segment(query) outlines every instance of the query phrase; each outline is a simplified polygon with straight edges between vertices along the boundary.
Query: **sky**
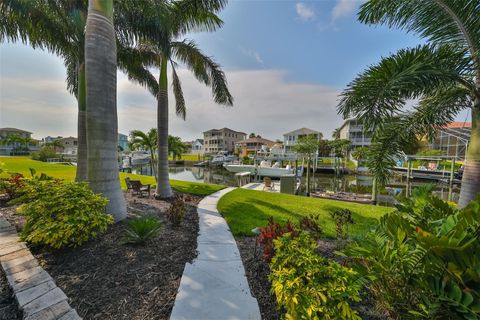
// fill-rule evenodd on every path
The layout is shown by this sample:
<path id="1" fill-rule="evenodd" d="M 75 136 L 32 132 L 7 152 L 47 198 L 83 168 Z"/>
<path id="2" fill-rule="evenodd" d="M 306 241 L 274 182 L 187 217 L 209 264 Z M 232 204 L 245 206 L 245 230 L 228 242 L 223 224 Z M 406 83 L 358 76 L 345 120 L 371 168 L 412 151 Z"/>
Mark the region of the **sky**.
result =
<path id="1" fill-rule="evenodd" d="M 330 137 L 333 130 L 343 123 L 342 117 L 335 112 L 339 95 L 346 86 L 360 72 L 380 59 L 402 48 L 415 46 L 422 43 L 421 39 L 404 31 L 360 24 L 356 16 L 361 0 L 276 1 L 244 0 L 231 0 L 220 15 L 225 25 L 215 33 L 190 34 L 186 38 L 195 40 L 203 52 L 211 56 L 223 67 L 234 99 L 234 107 L 227 107 L 215 104 L 212 98 L 210 89 L 197 82 L 187 69 L 180 65 L 178 72 L 181 80 L 187 106 L 187 121 L 177 118 L 173 106 L 173 97 L 170 93 L 170 133 L 185 140 L 202 138 L 202 132 L 210 129 L 227 127 L 248 133 L 253 132 L 271 140 L 282 139 L 284 133 L 303 127 L 321 131 L 325 137 Z M 61 59 L 47 52 L 32 49 L 22 44 L 2 43 L 0 47 L 0 127 L 15 127 L 33 132 L 33 137 L 39 139 L 46 136 L 76 136 L 76 99 L 66 91 L 64 66 Z M 117 100 L 119 131 L 126 134 L 134 129 L 147 130 L 156 126 L 156 101 L 146 89 L 129 81 L 120 71 L 117 77 Z"/>

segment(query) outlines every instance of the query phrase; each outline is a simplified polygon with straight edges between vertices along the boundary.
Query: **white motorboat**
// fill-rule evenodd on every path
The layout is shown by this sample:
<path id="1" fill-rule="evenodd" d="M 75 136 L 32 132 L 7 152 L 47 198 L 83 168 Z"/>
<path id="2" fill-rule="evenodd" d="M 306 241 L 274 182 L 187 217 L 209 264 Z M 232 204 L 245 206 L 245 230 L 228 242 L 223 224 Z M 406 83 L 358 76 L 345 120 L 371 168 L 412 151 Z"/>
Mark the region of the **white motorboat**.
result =
<path id="1" fill-rule="evenodd" d="M 219 152 L 217 155 L 213 156 L 213 157 L 211 161 L 212 164 L 216 164 L 220 165 L 225 163 L 235 161 L 236 159 L 237 158 L 233 155 L 229 155 L 225 152 Z"/>
<path id="2" fill-rule="evenodd" d="M 145 165 L 150 163 L 150 155 L 148 152 L 144 151 L 135 151 L 129 156 L 127 156 L 123 159 L 122 164 L 123 162 L 123 167 L 127 168 L 133 166 L 141 165 Z"/>
<path id="3" fill-rule="evenodd" d="M 246 172 L 250 172 L 251 175 L 256 175 L 266 177 L 279 178 L 287 174 L 295 174 L 295 169 L 288 165 L 286 168 L 280 168 L 278 161 L 272 166 L 269 161 L 263 161 L 258 165 L 233 164 L 227 164 L 229 163 L 224 164 L 224 167 L 227 171 L 235 173 Z"/>

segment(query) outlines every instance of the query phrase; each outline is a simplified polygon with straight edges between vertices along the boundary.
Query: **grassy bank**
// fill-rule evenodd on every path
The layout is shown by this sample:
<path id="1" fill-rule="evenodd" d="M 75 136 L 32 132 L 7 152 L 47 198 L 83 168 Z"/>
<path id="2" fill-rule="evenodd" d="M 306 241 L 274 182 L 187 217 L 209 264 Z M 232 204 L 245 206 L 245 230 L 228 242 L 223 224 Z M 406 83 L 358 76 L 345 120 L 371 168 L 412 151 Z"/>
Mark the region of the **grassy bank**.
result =
<path id="1" fill-rule="evenodd" d="M 310 198 L 290 195 L 264 192 L 242 189 L 238 189 L 229 193 L 220 199 L 218 207 L 221 212 L 227 221 L 235 236 L 252 235 L 251 230 L 256 227 L 266 225 L 268 217 L 273 216 L 275 221 L 284 222 L 290 221 L 297 223 L 301 218 L 310 214 L 320 214 L 320 223 L 325 232 L 326 236 L 331 237 L 335 235 L 335 226 L 329 214 L 332 210 L 345 208 L 352 211 L 355 224 L 349 227 L 349 231 L 352 236 L 361 236 L 373 228 L 377 223 L 380 217 L 386 213 L 392 210 L 392 208 L 331 200 Z"/>
<path id="2" fill-rule="evenodd" d="M 3 163 L 2 169 L 9 173 L 20 173 L 26 176 L 30 176 L 30 168 L 35 169 L 37 173 L 44 173 L 55 178 L 59 178 L 69 181 L 73 181 L 75 177 L 76 167 L 71 165 L 53 164 L 32 160 L 27 157 L 0 157 L 0 163 Z M 170 180 L 172 187 L 177 191 L 199 195 L 208 195 L 224 188 L 224 186 L 175 180 Z M 142 183 L 155 185 L 156 182 L 153 176 L 146 176 L 124 173 L 119 173 L 122 189 L 126 189 L 124 178 L 129 177 L 133 179 L 142 181 Z"/>

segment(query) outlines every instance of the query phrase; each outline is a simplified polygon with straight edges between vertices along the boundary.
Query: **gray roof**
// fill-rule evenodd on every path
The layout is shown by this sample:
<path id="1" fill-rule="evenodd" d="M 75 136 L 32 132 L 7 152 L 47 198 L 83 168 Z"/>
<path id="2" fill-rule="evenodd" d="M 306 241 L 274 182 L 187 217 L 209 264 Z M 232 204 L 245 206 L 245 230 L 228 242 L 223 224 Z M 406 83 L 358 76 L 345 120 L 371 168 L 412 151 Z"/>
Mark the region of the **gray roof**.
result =
<path id="1" fill-rule="evenodd" d="M 302 128 L 284 134 L 284 136 L 291 135 L 305 135 L 314 134 L 318 134 L 321 132 L 317 131 L 307 128 Z"/>

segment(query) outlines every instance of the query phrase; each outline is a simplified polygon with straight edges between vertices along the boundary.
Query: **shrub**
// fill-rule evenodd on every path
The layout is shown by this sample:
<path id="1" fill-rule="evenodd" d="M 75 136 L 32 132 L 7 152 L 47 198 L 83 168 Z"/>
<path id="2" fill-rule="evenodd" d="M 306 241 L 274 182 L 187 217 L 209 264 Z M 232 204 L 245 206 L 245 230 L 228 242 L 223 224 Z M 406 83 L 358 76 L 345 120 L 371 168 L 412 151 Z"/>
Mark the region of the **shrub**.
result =
<path id="1" fill-rule="evenodd" d="M 171 204 L 167 212 L 167 219 L 171 222 L 173 226 L 177 227 L 181 224 L 183 220 L 185 215 L 186 209 L 185 203 L 181 195 L 176 195 Z"/>
<path id="2" fill-rule="evenodd" d="M 127 222 L 127 226 L 125 239 L 124 243 L 140 244 L 144 243 L 149 240 L 157 236 L 161 229 L 161 222 L 157 218 L 153 217 L 139 217 L 131 220 Z"/>
<path id="3" fill-rule="evenodd" d="M 7 195 L 8 199 L 12 199 L 17 197 L 21 195 L 21 191 L 24 186 L 24 177 L 22 174 L 16 173 L 12 173 L 8 178 L 0 180 L 0 193 L 3 193 Z"/>
<path id="4" fill-rule="evenodd" d="M 337 240 L 338 239 L 347 239 L 348 235 L 348 225 L 354 223 L 352 216 L 352 212 L 348 209 L 338 209 L 336 210 L 330 213 L 330 214 L 335 223 L 336 233 Z"/>
<path id="5" fill-rule="evenodd" d="M 323 234 L 323 230 L 320 225 L 319 223 L 320 215 L 317 215 L 311 214 L 308 216 L 303 218 L 300 222 L 300 228 L 303 230 L 308 232 L 315 240 L 319 240 L 322 236 Z"/>
<path id="6" fill-rule="evenodd" d="M 58 157 L 55 151 L 52 147 L 44 146 L 39 150 L 31 153 L 31 157 L 34 161 L 35 160 L 46 162 L 48 160 L 46 159 L 54 158 Z"/>
<path id="7" fill-rule="evenodd" d="M 275 240 L 276 253 L 271 262 L 271 271 L 269 278 L 272 284 L 272 291 L 275 295 L 279 306 L 286 309 L 286 319 L 360 319 L 356 311 L 350 307 L 349 301 L 360 301 L 360 286 L 355 280 L 357 273 L 351 269 L 343 266 L 334 261 L 324 258 L 316 252 L 318 247 L 314 240 L 306 233 L 301 233 L 297 238 L 293 238 L 291 234 L 287 234 Z"/>
<path id="8" fill-rule="evenodd" d="M 274 240 L 282 236 L 286 233 L 290 233 L 294 236 L 296 236 L 297 232 L 294 225 L 290 222 L 288 222 L 283 226 L 278 223 L 274 222 L 273 217 L 269 217 L 267 226 L 260 228 L 260 233 L 256 240 L 258 245 L 263 249 L 263 256 L 266 261 L 270 261 L 274 254 L 275 253 Z"/>
<path id="9" fill-rule="evenodd" d="M 113 217 L 104 213 L 108 200 L 103 197 L 92 192 L 87 183 L 63 183 L 57 180 L 51 180 L 29 179 L 22 190 L 27 196 L 23 199 L 27 202 L 18 208 L 18 212 L 25 217 L 26 221 L 21 235 L 24 240 L 35 245 L 47 245 L 54 248 L 73 247 L 81 245 L 98 234 L 107 230 L 108 225 L 113 223 Z"/>
<path id="10" fill-rule="evenodd" d="M 415 192 L 412 199 L 402 201 L 397 210 L 382 217 L 380 223 L 374 232 L 367 235 L 364 240 L 346 247 L 344 254 L 354 262 L 354 267 L 362 276 L 366 286 L 379 306 L 394 318 L 409 319 L 425 318 L 430 319 L 476 319 L 480 317 L 480 243 L 479 239 L 480 221 L 480 197 L 461 210 L 454 208 L 447 203 L 431 195 L 426 187 Z"/>

